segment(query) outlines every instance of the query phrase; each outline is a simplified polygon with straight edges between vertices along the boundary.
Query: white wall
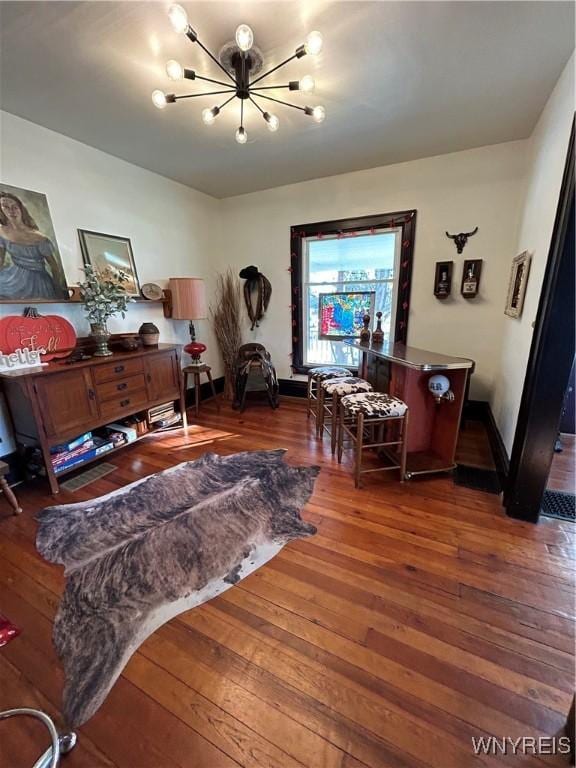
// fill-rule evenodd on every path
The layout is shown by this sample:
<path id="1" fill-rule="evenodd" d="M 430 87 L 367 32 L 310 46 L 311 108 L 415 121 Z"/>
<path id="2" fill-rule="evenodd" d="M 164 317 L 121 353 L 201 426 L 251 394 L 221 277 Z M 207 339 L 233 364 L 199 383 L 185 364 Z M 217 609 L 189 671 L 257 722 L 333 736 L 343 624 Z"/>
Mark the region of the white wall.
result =
<path id="1" fill-rule="evenodd" d="M 519 141 L 320 179 L 222 200 L 223 238 L 220 262 L 222 267 L 230 263 L 238 270 L 249 264 L 255 264 L 271 280 L 273 291 L 270 308 L 260 328 L 251 333 L 247 330 L 246 339 L 260 341 L 271 350 L 280 377 L 289 377 L 291 348 L 290 303 L 290 225 L 417 208 L 417 219 L 408 343 L 416 347 L 473 358 L 477 364 L 470 396 L 488 400 L 493 389 L 500 358 L 501 330 L 509 264 L 514 251 L 525 158 L 525 142 Z M 484 259 L 479 298 L 465 301 L 459 294 L 463 263 L 466 258 Z M 439 301 L 433 295 L 435 261 L 454 260 L 453 290 L 451 299 Z M 471 231 L 476 225 L 480 228 L 460 256 L 444 232 Z"/>
<path id="2" fill-rule="evenodd" d="M 164 286 L 170 276 L 190 276 L 206 278 L 209 295 L 215 274 L 212 266 L 217 247 L 219 204 L 216 199 L 5 112 L 0 112 L 0 178 L 4 183 L 46 193 L 68 284 L 76 284 L 84 277 L 80 269 L 82 262 L 77 229 L 82 228 L 131 238 L 140 284 L 154 281 Z M 143 321 L 152 321 L 160 328 L 162 342 L 184 343 L 189 340 L 187 322 L 164 319 L 161 305 L 131 304 L 125 320 L 113 317 L 108 324 L 112 332 L 136 332 Z M 40 312 L 61 314 L 71 321 L 79 335 L 86 335 L 90 329 L 81 305 L 39 304 Z M 208 319 L 196 323 L 198 338 L 208 344 L 205 360 L 215 367 L 215 376 L 220 374 L 220 363 L 216 345 Z M 24 305 L 1 304 L 0 314 L 21 314 Z"/>
<path id="3" fill-rule="evenodd" d="M 511 451 L 533 333 L 532 325 L 536 316 L 553 229 L 575 106 L 574 81 L 574 55 L 568 63 L 547 104 L 528 143 L 528 160 L 524 199 L 515 252 L 528 251 L 532 256 L 531 268 L 523 313 L 519 319 L 505 317 L 501 358 L 498 362 L 499 373 L 496 380 L 493 401 L 493 412 L 507 450 Z"/>

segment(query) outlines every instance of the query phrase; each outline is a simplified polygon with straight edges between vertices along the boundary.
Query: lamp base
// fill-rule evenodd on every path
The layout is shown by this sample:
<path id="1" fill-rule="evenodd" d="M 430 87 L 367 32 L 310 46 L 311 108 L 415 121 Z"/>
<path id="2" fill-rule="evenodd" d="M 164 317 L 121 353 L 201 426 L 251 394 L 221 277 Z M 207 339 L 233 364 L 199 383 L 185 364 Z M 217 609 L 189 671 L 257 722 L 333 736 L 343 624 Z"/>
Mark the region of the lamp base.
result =
<path id="1" fill-rule="evenodd" d="M 199 366 L 203 365 L 201 358 L 201 354 L 205 351 L 207 347 L 202 342 L 193 341 L 192 342 L 184 346 L 184 351 L 191 356 L 191 361 L 190 365 Z"/>

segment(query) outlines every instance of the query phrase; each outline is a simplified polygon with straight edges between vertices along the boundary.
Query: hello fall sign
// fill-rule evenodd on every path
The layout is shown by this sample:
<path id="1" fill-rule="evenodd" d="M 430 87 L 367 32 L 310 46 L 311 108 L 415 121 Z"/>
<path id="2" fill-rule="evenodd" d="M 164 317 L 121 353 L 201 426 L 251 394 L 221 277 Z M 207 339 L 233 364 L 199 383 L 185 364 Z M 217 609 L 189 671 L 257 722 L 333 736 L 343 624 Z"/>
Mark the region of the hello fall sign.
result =
<path id="1" fill-rule="evenodd" d="M 65 318 L 54 315 L 41 316 L 34 308 L 27 308 L 22 316 L 9 316 L 0 320 L 0 371 L 6 371 L 38 366 L 53 358 L 67 356 L 75 346 L 76 340 L 76 334 L 73 327 Z"/>

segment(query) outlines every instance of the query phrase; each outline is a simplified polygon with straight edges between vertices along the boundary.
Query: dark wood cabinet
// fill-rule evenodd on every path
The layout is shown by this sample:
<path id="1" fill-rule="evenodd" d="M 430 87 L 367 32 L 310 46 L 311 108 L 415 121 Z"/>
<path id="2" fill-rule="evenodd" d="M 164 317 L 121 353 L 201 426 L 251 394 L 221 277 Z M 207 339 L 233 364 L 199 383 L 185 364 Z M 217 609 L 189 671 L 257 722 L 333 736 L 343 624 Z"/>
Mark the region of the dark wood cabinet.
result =
<path id="1" fill-rule="evenodd" d="M 176 359 L 162 354 L 155 355 L 151 355 L 144 360 L 146 384 L 149 398 L 153 400 L 161 399 L 178 387 L 180 374 Z"/>
<path id="2" fill-rule="evenodd" d="M 47 437 L 57 439 L 73 431 L 82 432 L 84 426 L 93 422 L 98 416 L 98 406 L 89 368 L 84 368 L 79 370 L 71 370 L 51 376 L 38 376 L 34 378 L 33 387 L 42 416 L 42 427 Z"/>
<path id="3" fill-rule="evenodd" d="M 184 396 L 178 350 L 173 345 L 160 345 L 156 348 L 114 354 L 110 357 L 96 358 L 70 364 L 63 360 L 53 361 L 45 368 L 21 372 L 16 376 L 4 375 L 0 377 L 13 420 L 17 442 L 26 445 L 37 442 L 41 449 L 52 493 L 58 492 L 58 482 L 53 470 L 50 458 L 50 448 L 59 443 L 170 400 L 178 400 L 186 424 Z"/>

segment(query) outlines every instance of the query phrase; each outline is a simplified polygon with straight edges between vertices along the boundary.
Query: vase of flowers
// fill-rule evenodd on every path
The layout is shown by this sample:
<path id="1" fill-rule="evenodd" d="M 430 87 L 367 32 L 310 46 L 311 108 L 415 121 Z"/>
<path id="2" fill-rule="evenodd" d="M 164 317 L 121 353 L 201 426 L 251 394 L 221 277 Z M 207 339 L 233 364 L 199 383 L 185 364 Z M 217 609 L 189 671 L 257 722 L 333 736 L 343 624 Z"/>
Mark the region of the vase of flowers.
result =
<path id="1" fill-rule="evenodd" d="M 80 295 L 90 323 L 91 335 L 96 346 L 94 356 L 107 356 L 112 354 L 108 346 L 110 334 L 107 327 L 107 319 L 119 313 L 124 319 L 127 308 L 127 304 L 134 300 L 126 294 L 125 284 L 128 280 L 128 275 L 121 271 L 114 271 L 109 268 L 102 270 L 97 270 L 91 265 L 87 264 L 83 269 L 85 276 L 85 282 L 79 284 Z"/>

